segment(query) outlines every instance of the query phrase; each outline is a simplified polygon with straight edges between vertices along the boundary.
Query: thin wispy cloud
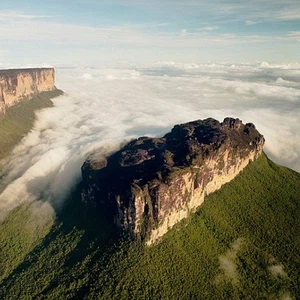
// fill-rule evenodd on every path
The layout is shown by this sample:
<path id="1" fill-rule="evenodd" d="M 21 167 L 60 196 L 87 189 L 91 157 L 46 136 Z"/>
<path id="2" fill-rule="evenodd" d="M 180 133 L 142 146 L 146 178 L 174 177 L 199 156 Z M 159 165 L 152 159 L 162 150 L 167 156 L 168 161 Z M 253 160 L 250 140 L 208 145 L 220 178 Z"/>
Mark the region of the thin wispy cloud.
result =
<path id="1" fill-rule="evenodd" d="M 250 25 L 248 26 L 258 24 L 262 22 L 255 21 L 247 20 L 246 22 L 245 20 L 245 25 Z"/>
<path id="2" fill-rule="evenodd" d="M 269 38 L 265 36 L 242 36 L 232 33 L 215 33 L 217 27 L 206 27 L 205 32 L 215 32 L 214 34 L 208 35 L 203 35 L 198 31 L 191 32 L 186 28 L 181 29 L 179 33 L 162 31 L 158 32 L 150 33 L 141 28 L 132 27 L 127 25 L 119 27 L 115 26 L 111 27 L 95 27 L 53 23 L 29 20 L 19 23 L 17 30 L 14 22 L 8 23 L 4 25 L 0 28 L 0 40 L 15 42 L 43 42 L 61 47 L 66 46 L 73 47 L 72 52 L 76 52 L 77 48 L 89 50 L 93 47 L 123 46 L 138 47 L 158 47 L 173 48 L 192 48 L 199 47 L 199 49 L 205 46 L 219 46 L 269 42 Z"/>
<path id="3" fill-rule="evenodd" d="M 279 18 L 277 19 L 288 20 L 299 20 L 300 18 L 300 11 L 299 2 L 297 7 L 290 8 L 292 9 L 286 8 L 282 9 L 279 13 L 277 17 Z"/>
<path id="4" fill-rule="evenodd" d="M 50 18 L 50 16 L 44 15 L 35 15 L 27 14 L 23 12 L 19 11 L 0 11 L 0 20 L 30 20 L 37 19 Z"/>
<path id="5" fill-rule="evenodd" d="M 163 27 L 168 26 L 171 24 L 169 23 L 157 23 L 159 24 L 150 25 L 149 27 L 155 28 L 156 27 Z"/>
<path id="6" fill-rule="evenodd" d="M 287 38 L 291 40 L 293 40 L 299 42 L 300 42 L 300 31 L 291 31 L 293 32 L 289 32 L 287 35 Z"/>
<path id="7" fill-rule="evenodd" d="M 205 31 L 212 31 L 217 30 L 220 28 L 217 26 L 205 26 L 207 27 L 203 27 L 198 30 Z"/>
<path id="8" fill-rule="evenodd" d="M 298 45 L 298 37 L 288 33 L 299 29 L 296 23 L 299 17 L 299 1 L 263 1 L 255 0 L 250 2 L 226 1 L 213 0 L 208 2 L 203 0 L 197 1 L 173 1 L 169 0 L 161 1 L 155 0 L 150 4 L 144 1 L 74 1 L 57 1 L 55 5 L 41 1 L 31 0 L 33 6 L 30 11 L 29 5 L 11 2 L 8 10 L 2 5 L 0 11 L 0 39 L 2 49 L 11 49 L 1 57 L 3 61 L 11 63 L 15 61 L 26 62 L 26 59 L 34 63 L 47 61 L 50 56 L 52 64 L 59 64 L 68 61 L 72 63 L 83 61 L 90 63 L 100 60 L 106 61 L 131 60 L 147 61 L 168 60 L 197 61 L 249 61 L 265 60 L 271 57 L 273 61 L 297 61 L 297 51 L 293 51 Z M 80 5 L 82 10 L 73 10 L 75 4 Z M 281 43 L 284 39 L 289 40 L 288 44 Z M 264 26 L 253 26 L 261 22 Z"/>

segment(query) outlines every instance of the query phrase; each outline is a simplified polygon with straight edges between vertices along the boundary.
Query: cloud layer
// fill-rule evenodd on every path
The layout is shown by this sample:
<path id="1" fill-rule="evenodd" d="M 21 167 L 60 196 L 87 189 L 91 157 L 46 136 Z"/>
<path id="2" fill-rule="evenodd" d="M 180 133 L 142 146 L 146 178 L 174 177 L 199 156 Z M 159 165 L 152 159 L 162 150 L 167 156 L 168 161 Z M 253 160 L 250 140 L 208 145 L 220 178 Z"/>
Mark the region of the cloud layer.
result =
<path id="1" fill-rule="evenodd" d="M 0 187 L 0 211 L 5 212 L 25 201 L 38 200 L 48 200 L 56 207 L 80 177 L 80 168 L 86 156 L 92 151 L 100 147 L 105 154 L 118 148 L 121 143 L 132 138 L 145 135 L 160 136 L 170 130 L 175 124 L 210 117 L 220 120 L 227 116 L 240 118 L 245 122 L 253 122 L 266 139 L 265 151 L 276 162 L 300 171 L 300 138 L 299 127 L 300 105 L 300 65 L 271 65 L 267 63 L 230 65 L 214 65 L 180 64 L 172 62 L 162 62 L 157 64 L 110 69 L 90 68 L 57 69 L 57 86 L 63 89 L 67 94 L 54 100 L 55 107 L 40 111 L 37 115 L 38 119 L 33 129 L 14 150 L 8 161 L 4 162 L 6 175 Z"/>

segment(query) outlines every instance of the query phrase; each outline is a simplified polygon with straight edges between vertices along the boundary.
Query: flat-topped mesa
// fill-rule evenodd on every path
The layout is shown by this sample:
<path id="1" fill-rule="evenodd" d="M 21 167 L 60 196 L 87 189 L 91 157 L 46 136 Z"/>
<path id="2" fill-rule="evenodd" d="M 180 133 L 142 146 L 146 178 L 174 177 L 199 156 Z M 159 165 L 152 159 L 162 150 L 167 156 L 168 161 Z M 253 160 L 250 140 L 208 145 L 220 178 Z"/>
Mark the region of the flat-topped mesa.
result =
<path id="1" fill-rule="evenodd" d="M 53 68 L 34 68 L 30 69 L 20 69 L 0 70 L 0 115 L 5 113 L 6 108 L 12 106 L 21 101 L 33 98 L 42 92 L 51 91 L 55 90 L 55 72 Z"/>
<path id="2" fill-rule="evenodd" d="M 145 240 L 149 245 L 162 237 L 175 224 L 196 210 L 203 202 L 205 196 L 221 188 L 222 185 L 230 181 L 236 176 L 252 161 L 259 157 L 263 151 L 264 139 L 252 123 L 244 124 L 238 119 L 226 118 L 222 123 L 210 118 L 174 126 L 171 132 L 160 138 L 141 137 L 130 142 L 121 149 L 107 158 L 97 159 L 91 156 L 84 164 L 82 168 L 82 173 L 84 184 L 82 195 L 84 201 L 100 204 L 111 216 L 116 225 L 138 239 Z"/>

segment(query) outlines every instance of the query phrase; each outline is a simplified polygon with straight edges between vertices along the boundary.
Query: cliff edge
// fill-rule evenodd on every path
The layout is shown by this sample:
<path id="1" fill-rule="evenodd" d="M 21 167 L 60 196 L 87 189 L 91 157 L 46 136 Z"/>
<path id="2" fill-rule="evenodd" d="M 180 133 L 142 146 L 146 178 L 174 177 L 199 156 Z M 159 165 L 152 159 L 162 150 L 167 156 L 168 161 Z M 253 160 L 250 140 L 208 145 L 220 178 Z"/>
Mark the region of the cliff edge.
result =
<path id="1" fill-rule="evenodd" d="M 52 68 L 34 68 L 32 69 L 22 69 L 0 70 L 0 116 L 5 114 L 6 108 L 10 107 L 23 100 L 27 100 L 36 97 L 39 93 L 49 91 L 55 90 L 55 70 Z"/>
<path id="2" fill-rule="evenodd" d="M 130 142 L 117 152 L 106 158 L 95 158 L 95 154 L 88 158 L 82 167 L 83 186 L 82 197 L 83 201 L 94 203 L 106 212 L 117 227 L 127 232 L 136 239 L 144 240 L 149 244 L 154 243 L 178 222 L 196 210 L 204 200 L 205 196 L 221 188 L 222 185 L 230 181 L 242 171 L 249 163 L 262 155 L 264 139 L 252 123 L 244 124 L 239 119 L 227 118 L 221 123 L 211 118 L 174 126 L 171 132 L 160 138 L 141 137 Z"/>

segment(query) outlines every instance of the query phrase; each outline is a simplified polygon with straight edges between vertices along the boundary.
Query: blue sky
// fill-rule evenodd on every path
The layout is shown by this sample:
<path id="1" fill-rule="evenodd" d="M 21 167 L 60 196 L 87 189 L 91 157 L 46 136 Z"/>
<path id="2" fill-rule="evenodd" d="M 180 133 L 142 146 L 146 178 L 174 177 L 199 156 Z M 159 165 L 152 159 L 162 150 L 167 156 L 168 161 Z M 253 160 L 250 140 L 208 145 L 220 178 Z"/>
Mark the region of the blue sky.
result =
<path id="1" fill-rule="evenodd" d="M 131 63 L 165 61 L 202 62 L 251 62 L 258 61 L 281 62 L 300 62 L 300 0 L 223 1 L 217 0 L 206 1 L 198 0 L 174 1 L 166 0 L 157 1 L 119 0 L 102 1 L 92 0 L 52 0 L 37 1 L 33 0 L 1 0 L 0 13 L 0 56 L 3 64 L 17 63 L 24 64 L 81 65 L 88 65 L 127 62 Z"/>

